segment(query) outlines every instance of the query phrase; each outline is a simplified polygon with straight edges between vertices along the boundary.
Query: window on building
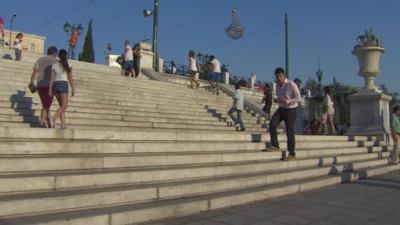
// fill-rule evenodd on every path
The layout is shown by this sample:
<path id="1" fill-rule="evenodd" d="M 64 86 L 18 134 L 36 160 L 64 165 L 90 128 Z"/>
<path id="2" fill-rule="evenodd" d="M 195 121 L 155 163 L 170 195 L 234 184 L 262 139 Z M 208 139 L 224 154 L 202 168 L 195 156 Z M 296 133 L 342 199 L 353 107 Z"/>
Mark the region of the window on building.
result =
<path id="1" fill-rule="evenodd" d="M 30 50 L 31 52 L 35 52 L 35 44 L 33 43 L 31 43 Z"/>

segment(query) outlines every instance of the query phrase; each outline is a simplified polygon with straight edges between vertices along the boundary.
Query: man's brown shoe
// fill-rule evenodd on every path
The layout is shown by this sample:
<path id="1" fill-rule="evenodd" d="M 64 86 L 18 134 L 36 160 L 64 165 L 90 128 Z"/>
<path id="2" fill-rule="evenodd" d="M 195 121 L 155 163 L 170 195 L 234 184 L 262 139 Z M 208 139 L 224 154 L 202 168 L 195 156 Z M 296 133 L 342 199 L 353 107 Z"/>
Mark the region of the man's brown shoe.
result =
<path id="1" fill-rule="evenodd" d="M 271 146 L 272 147 L 267 147 L 267 148 L 262 150 L 262 151 L 269 152 L 276 152 L 281 151 L 279 147 Z"/>

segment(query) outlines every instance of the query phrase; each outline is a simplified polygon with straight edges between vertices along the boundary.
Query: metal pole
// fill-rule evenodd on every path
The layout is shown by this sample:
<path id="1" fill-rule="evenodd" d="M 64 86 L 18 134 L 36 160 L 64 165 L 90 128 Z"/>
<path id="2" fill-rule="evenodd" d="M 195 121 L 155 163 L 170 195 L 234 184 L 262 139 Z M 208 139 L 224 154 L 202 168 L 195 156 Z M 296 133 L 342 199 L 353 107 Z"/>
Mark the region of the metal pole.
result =
<path id="1" fill-rule="evenodd" d="M 286 12 L 285 15 L 285 47 L 285 63 L 286 77 L 289 78 L 290 71 L 289 64 L 289 41 L 288 24 L 288 16 Z"/>
<path id="2" fill-rule="evenodd" d="M 75 60 L 75 51 L 74 53 L 75 48 L 73 47 L 71 47 L 71 59 L 74 60 Z"/>
<path id="3" fill-rule="evenodd" d="M 10 28 L 9 43 L 9 48 L 10 50 L 12 45 L 11 42 L 12 35 L 13 23 L 14 15 L 12 15 L 10 24 Z"/>
<path id="4" fill-rule="evenodd" d="M 72 46 L 70 42 L 70 40 L 72 36 L 72 31 L 70 36 L 68 32 L 67 40 L 68 48 L 67 57 L 68 59 L 72 59 Z"/>
<path id="5" fill-rule="evenodd" d="M 152 49 L 154 54 L 153 57 L 153 66 L 154 70 L 158 72 L 158 57 L 157 44 L 158 26 L 158 18 L 159 4 L 159 0 L 155 0 L 154 2 L 153 21 L 153 32 Z"/>

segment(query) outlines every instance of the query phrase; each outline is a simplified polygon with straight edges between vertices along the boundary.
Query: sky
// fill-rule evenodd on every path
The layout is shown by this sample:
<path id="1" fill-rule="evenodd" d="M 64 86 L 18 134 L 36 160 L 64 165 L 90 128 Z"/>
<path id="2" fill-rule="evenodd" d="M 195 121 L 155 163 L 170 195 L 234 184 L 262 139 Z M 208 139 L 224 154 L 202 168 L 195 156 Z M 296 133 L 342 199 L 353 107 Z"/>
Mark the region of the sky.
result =
<path id="1" fill-rule="evenodd" d="M 290 78 L 299 78 L 305 81 L 311 78 L 315 78 L 319 59 L 321 69 L 324 73 L 323 84 L 331 84 L 334 76 L 337 81 L 352 85 L 363 86 L 365 80 L 358 75 L 358 64 L 351 51 L 356 43 L 356 37 L 363 33 L 365 29 L 373 28 L 375 33 L 382 41 L 386 51 L 381 61 L 381 72 L 375 83 L 386 85 L 392 91 L 400 91 L 400 84 L 396 68 L 400 61 L 400 1 L 396 0 L 229 0 L 160 0 L 158 48 L 159 54 L 167 61 L 173 60 L 180 64 L 186 64 L 188 50 L 215 55 L 223 64 L 227 64 L 232 74 L 248 77 L 253 72 L 257 75 L 257 79 L 264 81 L 272 81 L 274 68 L 285 66 L 284 41 L 284 14 L 289 13 Z M 152 18 L 144 18 L 142 12 L 144 8 L 152 9 L 154 0 L 11 0 L 1 0 L 0 14 L 5 20 L 5 27 L 9 29 L 9 23 L 12 13 L 18 14 L 13 23 L 15 30 L 47 36 L 46 46 L 54 45 L 60 48 L 67 48 L 67 36 L 62 27 L 66 21 L 75 24 L 81 23 L 85 29 L 79 40 L 77 50 L 81 51 L 84 38 L 89 20 L 93 18 L 93 35 L 96 59 L 96 63 L 104 63 L 104 51 L 107 43 L 111 43 L 115 54 L 121 54 L 125 40 L 137 42 L 147 38 L 152 39 Z M 238 9 L 239 22 L 246 29 L 243 38 L 233 41 L 224 33 L 231 21 L 231 12 L 234 7 Z"/>

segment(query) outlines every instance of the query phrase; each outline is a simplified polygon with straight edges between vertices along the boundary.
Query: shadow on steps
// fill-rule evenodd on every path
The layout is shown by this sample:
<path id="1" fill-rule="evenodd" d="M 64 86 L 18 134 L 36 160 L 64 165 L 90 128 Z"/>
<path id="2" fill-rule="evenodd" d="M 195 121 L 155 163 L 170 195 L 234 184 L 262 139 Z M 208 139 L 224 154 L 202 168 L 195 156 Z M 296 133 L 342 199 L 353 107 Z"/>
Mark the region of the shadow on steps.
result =
<path id="1" fill-rule="evenodd" d="M 40 120 L 38 116 L 34 116 L 34 111 L 32 105 L 33 105 L 33 101 L 32 97 L 27 97 L 26 95 L 26 91 L 17 91 L 17 93 L 11 95 L 9 99 L 11 103 L 11 108 L 21 116 L 23 117 L 23 123 L 29 123 L 30 127 L 40 127 Z"/>

